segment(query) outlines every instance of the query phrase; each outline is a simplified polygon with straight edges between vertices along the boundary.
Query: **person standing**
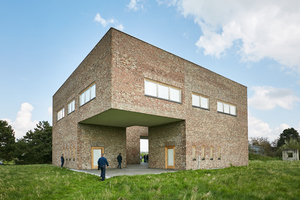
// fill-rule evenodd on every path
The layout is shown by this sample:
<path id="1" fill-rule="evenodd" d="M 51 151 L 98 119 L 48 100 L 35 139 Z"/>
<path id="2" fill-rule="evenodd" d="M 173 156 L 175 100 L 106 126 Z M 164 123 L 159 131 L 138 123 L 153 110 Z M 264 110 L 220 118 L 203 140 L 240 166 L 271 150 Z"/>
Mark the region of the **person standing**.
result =
<path id="1" fill-rule="evenodd" d="M 64 163 L 64 154 L 62 154 L 61 159 L 61 167 L 63 167 Z"/>
<path id="2" fill-rule="evenodd" d="M 105 179 L 105 176 L 106 166 L 108 167 L 109 165 L 107 159 L 106 160 L 105 155 L 103 152 L 102 157 L 100 157 L 98 161 L 98 165 L 100 166 L 101 170 L 101 176 L 99 177 L 102 177 L 102 181 L 106 180 Z"/>
<path id="3" fill-rule="evenodd" d="M 118 156 L 117 155 L 118 167 L 116 167 L 121 169 L 122 157 L 120 152 Z"/>

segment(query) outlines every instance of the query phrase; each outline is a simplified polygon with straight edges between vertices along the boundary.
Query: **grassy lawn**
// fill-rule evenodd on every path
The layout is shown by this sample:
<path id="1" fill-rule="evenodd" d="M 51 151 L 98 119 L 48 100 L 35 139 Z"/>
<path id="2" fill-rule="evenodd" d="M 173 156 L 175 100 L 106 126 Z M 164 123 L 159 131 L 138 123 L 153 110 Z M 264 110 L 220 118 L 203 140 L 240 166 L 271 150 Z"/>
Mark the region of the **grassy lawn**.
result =
<path id="1" fill-rule="evenodd" d="M 8 165 L 0 166 L 0 199 L 107 199 L 232 199 L 300 199 L 300 161 L 288 162 L 290 161 L 270 160 L 263 161 L 257 160 L 249 160 L 249 166 L 235 167 L 231 167 L 223 169 L 207 170 L 191 170 L 155 175 L 120 176 L 111 178 L 101 182 L 98 176 L 72 171 L 49 165 L 25 165 L 21 166 L 13 165 Z"/>

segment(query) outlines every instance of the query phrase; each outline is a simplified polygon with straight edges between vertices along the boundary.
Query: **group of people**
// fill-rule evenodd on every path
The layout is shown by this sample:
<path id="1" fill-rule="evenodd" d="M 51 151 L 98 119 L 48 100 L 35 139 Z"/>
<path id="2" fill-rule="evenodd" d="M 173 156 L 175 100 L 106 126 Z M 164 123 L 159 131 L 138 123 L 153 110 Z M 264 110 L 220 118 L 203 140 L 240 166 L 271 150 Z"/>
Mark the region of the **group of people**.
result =
<path id="1" fill-rule="evenodd" d="M 105 179 L 106 166 L 108 167 L 109 165 L 107 159 L 105 158 L 105 154 L 103 153 L 101 157 L 98 160 L 98 170 L 101 169 L 101 173 L 100 178 L 101 176 L 103 182 Z M 118 164 L 117 168 L 121 169 L 122 157 L 121 153 L 120 152 L 119 155 L 117 157 Z M 61 167 L 63 167 L 64 163 L 64 154 L 62 154 L 60 158 L 61 158 Z"/>
<path id="2" fill-rule="evenodd" d="M 108 168 L 109 164 L 106 158 L 105 159 L 105 154 L 103 153 L 101 157 L 98 160 L 98 170 L 101 169 L 101 174 L 100 176 L 102 179 L 103 182 L 105 180 L 105 176 L 106 168 L 107 166 Z M 117 168 L 121 169 L 122 157 L 121 153 L 119 153 L 119 155 L 117 157 L 118 164 Z M 143 159 L 144 157 L 144 163 L 147 163 L 149 158 L 149 155 L 148 154 L 144 154 Z M 62 154 L 61 159 L 61 167 L 63 167 L 64 163 L 64 154 Z M 142 155 L 140 158 L 142 159 Z"/>

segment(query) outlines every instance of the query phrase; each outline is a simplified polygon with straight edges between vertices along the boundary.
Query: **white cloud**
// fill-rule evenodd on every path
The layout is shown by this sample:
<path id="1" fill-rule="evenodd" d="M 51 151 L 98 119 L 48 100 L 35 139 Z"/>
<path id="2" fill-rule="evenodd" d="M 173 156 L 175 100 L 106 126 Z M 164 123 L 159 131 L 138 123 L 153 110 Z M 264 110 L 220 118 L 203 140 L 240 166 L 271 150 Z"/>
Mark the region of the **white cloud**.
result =
<path id="1" fill-rule="evenodd" d="M 116 20 L 114 19 L 106 19 L 102 18 L 100 14 L 98 12 L 93 20 L 99 23 L 104 27 L 107 27 L 105 26 L 112 24 L 110 25 L 114 25 L 115 28 L 121 30 L 121 31 L 124 30 L 124 26 Z"/>
<path id="2" fill-rule="evenodd" d="M 203 48 L 205 54 L 220 57 L 233 45 L 238 45 L 240 55 L 243 61 L 258 61 L 264 58 L 271 58 L 300 74 L 300 58 L 296 52 L 300 52 L 300 1 L 296 0 L 283 1 L 281 0 L 267 0 L 263 1 L 259 0 L 245 1 L 236 0 L 222 1 L 213 0 L 209 1 L 201 0 L 165 0 L 164 2 L 169 5 L 176 5 L 180 13 L 186 17 L 192 17 L 197 24 L 201 27 L 203 34 L 199 39 L 196 44 L 199 48 Z"/>
<path id="3" fill-rule="evenodd" d="M 279 138 L 279 136 L 283 131 L 285 129 L 290 128 L 290 126 L 286 124 L 281 124 L 280 126 L 273 129 L 270 128 L 269 124 L 266 123 L 262 121 L 262 120 L 255 117 L 250 115 L 249 113 L 248 120 L 248 128 L 249 132 L 248 133 L 248 138 L 255 137 L 260 137 L 269 138 L 267 139 L 271 142 L 278 138 Z"/>
<path id="4" fill-rule="evenodd" d="M 137 11 L 138 10 L 143 9 L 143 4 L 137 4 L 141 1 L 139 0 L 130 0 L 129 4 L 127 6 L 129 10 Z M 159 4 L 161 3 L 159 2 L 158 2 Z"/>
<path id="5" fill-rule="evenodd" d="M 124 30 L 124 26 L 121 24 L 119 24 L 114 27 L 117 29 L 123 31 Z"/>
<path id="6" fill-rule="evenodd" d="M 255 108 L 263 110 L 269 110 L 273 109 L 277 106 L 287 109 L 291 109 L 290 110 L 294 107 L 297 102 L 300 102 L 300 98 L 294 95 L 293 90 L 289 89 L 276 88 L 268 86 L 259 86 L 257 87 L 252 87 L 251 90 L 254 90 L 254 94 L 248 101 L 250 106 L 252 106 Z"/>
<path id="7" fill-rule="evenodd" d="M 48 113 L 51 117 L 52 115 L 52 107 L 49 107 L 48 109 Z"/>
<path id="8" fill-rule="evenodd" d="M 11 125 L 15 132 L 15 135 L 16 139 L 19 139 L 26 135 L 26 132 L 30 131 L 28 130 L 33 130 L 38 122 L 39 121 L 34 120 L 34 121 L 31 120 L 33 108 L 33 106 L 28 103 L 22 103 L 21 106 L 20 111 L 18 111 L 16 119 L 14 122 L 10 119 L 2 119 L 7 121 L 9 125 Z"/>

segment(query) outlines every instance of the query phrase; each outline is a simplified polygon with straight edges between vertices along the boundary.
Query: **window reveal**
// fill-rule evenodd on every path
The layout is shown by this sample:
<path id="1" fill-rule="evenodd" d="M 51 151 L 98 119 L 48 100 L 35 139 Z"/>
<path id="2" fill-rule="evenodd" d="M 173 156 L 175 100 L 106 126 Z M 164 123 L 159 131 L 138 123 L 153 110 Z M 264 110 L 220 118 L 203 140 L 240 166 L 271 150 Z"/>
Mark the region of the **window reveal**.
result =
<path id="1" fill-rule="evenodd" d="M 145 95 L 146 95 L 158 98 L 172 101 L 176 102 L 181 103 L 181 90 L 177 88 L 163 84 L 145 79 Z"/>

